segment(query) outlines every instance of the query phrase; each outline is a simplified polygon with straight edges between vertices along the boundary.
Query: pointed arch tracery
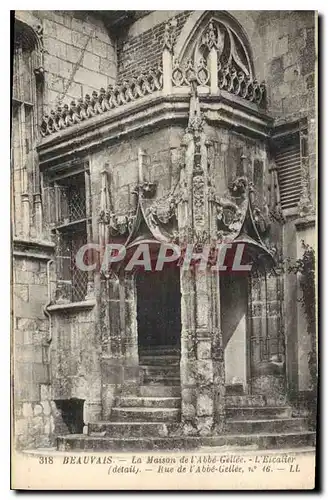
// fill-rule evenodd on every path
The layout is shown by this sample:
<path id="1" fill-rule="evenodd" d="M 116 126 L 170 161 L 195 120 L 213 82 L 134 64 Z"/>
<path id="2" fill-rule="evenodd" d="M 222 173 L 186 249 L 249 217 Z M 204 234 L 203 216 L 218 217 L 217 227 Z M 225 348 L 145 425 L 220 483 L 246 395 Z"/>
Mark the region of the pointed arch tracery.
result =
<path id="1" fill-rule="evenodd" d="M 186 24 L 176 42 L 173 52 L 172 83 L 174 87 L 189 86 L 192 81 L 196 81 L 198 86 L 210 88 L 210 93 L 215 95 L 221 90 L 237 95 L 261 106 L 265 106 L 265 87 L 264 82 L 260 83 L 255 79 L 251 48 L 244 30 L 236 20 L 229 14 L 223 11 L 197 13 L 193 13 L 190 20 Z"/>
<path id="2" fill-rule="evenodd" d="M 181 62 L 189 60 L 196 62 L 202 58 L 206 59 L 212 47 L 216 48 L 218 56 L 218 61 L 222 64 L 231 64 L 251 78 L 254 78 L 254 70 L 251 47 L 246 34 L 244 30 L 237 20 L 230 14 L 224 11 L 197 11 L 191 17 L 185 26 L 176 42 L 174 50 L 174 57 Z"/>

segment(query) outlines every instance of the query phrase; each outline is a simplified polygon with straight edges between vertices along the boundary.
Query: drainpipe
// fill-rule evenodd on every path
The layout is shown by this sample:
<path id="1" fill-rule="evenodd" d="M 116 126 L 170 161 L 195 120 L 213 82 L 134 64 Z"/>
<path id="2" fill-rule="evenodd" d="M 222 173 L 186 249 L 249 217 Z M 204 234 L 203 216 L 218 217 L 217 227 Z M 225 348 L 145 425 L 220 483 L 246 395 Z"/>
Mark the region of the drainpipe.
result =
<path id="1" fill-rule="evenodd" d="M 48 307 L 50 306 L 52 301 L 51 298 L 51 293 L 50 272 L 50 265 L 54 263 L 54 259 L 50 259 L 47 263 L 47 268 L 46 266 L 47 274 L 47 279 L 48 299 L 46 304 L 44 307 L 44 313 L 47 317 L 49 321 L 49 333 L 47 342 L 49 347 L 52 341 L 52 320 L 50 312 L 48 311 Z M 51 378 L 50 373 L 49 372 L 49 382 Z"/>

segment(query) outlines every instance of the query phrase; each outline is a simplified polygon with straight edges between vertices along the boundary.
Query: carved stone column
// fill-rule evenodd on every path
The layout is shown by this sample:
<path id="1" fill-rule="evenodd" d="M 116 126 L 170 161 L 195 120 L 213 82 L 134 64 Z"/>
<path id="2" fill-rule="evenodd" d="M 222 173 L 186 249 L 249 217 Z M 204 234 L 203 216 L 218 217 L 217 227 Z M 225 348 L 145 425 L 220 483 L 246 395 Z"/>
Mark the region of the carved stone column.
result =
<path id="1" fill-rule="evenodd" d="M 102 396 L 103 418 L 109 418 L 114 399 L 119 393 L 132 394 L 137 394 L 139 383 L 139 371 L 136 296 L 136 289 L 134 275 L 125 273 L 121 268 L 110 267 L 101 271 L 101 282 L 98 300 L 100 304 L 99 310 L 100 320 L 102 389 Z M 100 260 L 103 264 L 106 244 L 117 242 L 116 236 L 121 234 L 118 228 L 121 220 L 114 214 L 111 198 L 108 170 L 107 165 L 102 173 L 102 186 L 99 217 L 98 219 L 99 229 Z M 127 218 L 123 217 L 126 228 L 128 224 Z"/>
<path id="2" fill-rule="evenodd" d="M 192 266 L 187 269 L 182 266 L 180 278 L 182 299 L 181 304 L 181 319 L 182 323 L 180 372 L 182 393 L 182 415 L 183 433 L 189 434 L 207 435 L 222 431 L 224 424 L 224 364 L 220 323 L 220 292 L 218 275 L 213 273 L 209 268 L 202 270 L 196 266 Z M 180 239 L 184 235 L 187 243 L 194 245 L 194 253 L 201 253 L 210 242 L 211 227 L 210 218 L 210 188 L 206 139 L 203 129 L 203 122 L 200 112 L 198 98 L 194 89 L 191 100 L 189 125 L 184 139 L 185 153 L 185 164 L 181 174 L 183 196 L 178 210 Z"/>

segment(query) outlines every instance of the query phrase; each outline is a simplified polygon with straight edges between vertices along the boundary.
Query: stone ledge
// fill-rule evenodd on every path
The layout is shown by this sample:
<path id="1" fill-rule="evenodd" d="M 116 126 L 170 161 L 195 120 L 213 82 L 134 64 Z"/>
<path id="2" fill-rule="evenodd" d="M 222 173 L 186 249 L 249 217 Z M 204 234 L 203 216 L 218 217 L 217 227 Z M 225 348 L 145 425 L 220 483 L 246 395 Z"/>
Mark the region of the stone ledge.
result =
<path id="1" fill-rule="evenodd" d="M 16 238 L 14 238 L 12 243 L 13 249 L 13 257 L 31 258 L 43 260 L 49 260 L 52 258 L 55 247 L 54 243 L 48 241 L 36 240 L 27 240 Z"/>
<path id="2" fill-rule="evenodd" d="M 72 302 L 61 304 L 54 304 L 47 307 L 47 310 L 49 313 L 59 311 L 68 310 L 72 310 L 89 309 L 93 308 L 96 304 L 96 300 L 94 299 L 89 299 L 91 300 L 87 300 L 78 302 Z"/>
<path id="3" fill-rule="evenodd" d="M 157 127 L 172 123 L 181 123 L 185 127 L 188 122 L 190 94 L 190 90 L 186 87 L 183 93 L 176 95 L 165 95 L 162 91 L 158 91 L 135 102 L 131 102 L 110 112 L 101 114 L 42 139 L 37 148 L 40 159 L 40 167 L 44 168 L 68 161 L 73 157 L 86 155 L 91 150 L 109 142 L 122 140 L 130 135 L 138 133 L 145 134 Z M 229 128 L 233 127 L 249 135 L 264 138 L 269 138 L 272 123 L 272 119 L 253 104 L 223 91 L 214 96 L 200 93 L 199 96 L 202 110 L 209 121 L 216 122 Z"/>
<path id="4" fill-rule="evenodd" d="M 302 230 L 306 229 L 310 227 L 314 227 L 316 224 L 316 219 L 315 215 L 309 215 L 298 219 L 294 221 L 297 230 Z"/>

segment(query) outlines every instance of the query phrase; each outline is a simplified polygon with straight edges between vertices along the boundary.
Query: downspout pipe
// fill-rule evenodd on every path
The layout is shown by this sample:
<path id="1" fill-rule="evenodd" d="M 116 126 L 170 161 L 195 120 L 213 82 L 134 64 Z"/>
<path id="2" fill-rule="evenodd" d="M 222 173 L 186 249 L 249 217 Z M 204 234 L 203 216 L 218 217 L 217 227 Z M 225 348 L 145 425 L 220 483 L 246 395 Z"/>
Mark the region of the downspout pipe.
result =
<path id="1" fill-rule="evenodd" d="M 48 345 L 50 345 L 52 341 L 52 318 L 50 312 L 48 311 L 48 307 L 50 306 L 52 302 L 51 296 L 51 292 L 50 271 L 50 265 L 54 263 L 54 259 L 50 259 L 47 263 L 46 269 L 47 275 L 47 302 L 43 309 L 44 313 L 47 317 L 49 321 L 49 332 L 47 341 Z M 49 381 L 51 377 L 49 375 Z"/>

